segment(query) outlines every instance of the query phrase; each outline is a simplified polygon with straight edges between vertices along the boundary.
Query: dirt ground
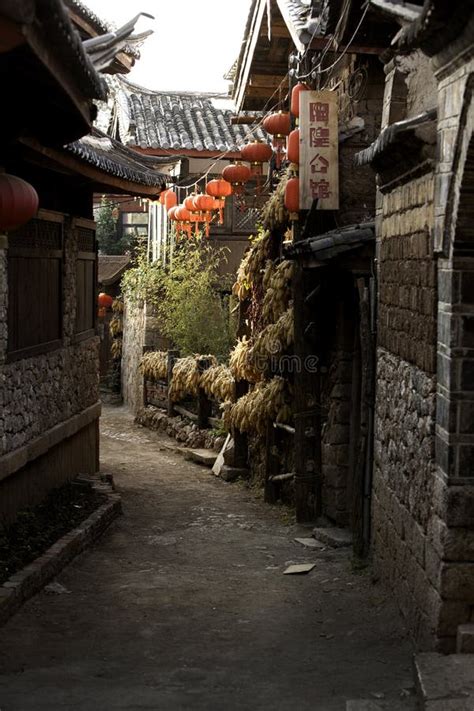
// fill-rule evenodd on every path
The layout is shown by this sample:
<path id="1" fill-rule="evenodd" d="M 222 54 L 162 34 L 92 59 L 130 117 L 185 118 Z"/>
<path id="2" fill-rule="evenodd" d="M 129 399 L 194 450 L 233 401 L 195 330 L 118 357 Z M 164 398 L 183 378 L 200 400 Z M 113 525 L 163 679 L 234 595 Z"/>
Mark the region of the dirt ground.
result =
<path id="1" fill-rule="evenodd" d="M 124 514 L 93 548 L 74 561 L 57 579 L 68 591 L 62 594 L 39 593 L 0 630 L 0 711 L 39 711 L 180 710 L 207 711 L 238 710 L 345 711 L 347 699 L 385 699 L 390 705 L 412 686 L 411 649 L 396 611 L 383 590 L 371 583 L 369 574 L 353 572 L 348 551 L 310 550 L 293 541 L 296 536 L 309 536 L 309 531 L 293 524 L 287 510 L 266 505 L 251 490 L 215 479 L 208 471 L 163 448 L 164 436 L 137 427 L 125 409 L 107 406 L 102 417 L 102 469 L 112 473 L 123 498 Z M 282 572 L 290 562 L 316 562 L 315 570 L 305 576 L 284 576 Z"/>

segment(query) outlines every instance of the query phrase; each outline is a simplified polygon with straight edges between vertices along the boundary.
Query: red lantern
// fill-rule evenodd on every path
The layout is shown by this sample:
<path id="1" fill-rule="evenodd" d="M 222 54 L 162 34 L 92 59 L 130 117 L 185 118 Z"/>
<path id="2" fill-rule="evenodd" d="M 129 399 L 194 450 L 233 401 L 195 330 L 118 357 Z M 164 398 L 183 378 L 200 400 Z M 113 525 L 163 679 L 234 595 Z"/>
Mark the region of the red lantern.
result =
<path id="1" fill-rule="evenodd" d="M 185 198 L 184 203 L 183 203 L 185 208 L 190 212 L 198 212 L 199 210 L 195 203 L 195 198 L 198 196 L 195 194 L 191 194 L 191 195 Z"/>
<path id="2" fill-rule="evenodd" d="M 175 214 L 178 221 L 186 222 L 190 222 L 191 220 L 191 214 L 189 210 L 182 204 L 181 204 L 177 206 L 177 208 Z"/>
<path id="3" fill-rule="evenodd" d="M 176 193 L 173 190 L 169 189 L 171 190 L 167 190 L 165 195 L 164 202 L 165 207 L 168 212 L 172 207 L 176 207 L 178 202 Z"/>
<path id="4" fill-rule="evenodd" d="M 101 292 L 98 296 L 98 304 L 99 308 L 103 308 L 106 309 L 111 307 L 113 302 L 113 298 L 109 295 L 103 292 Z"/>
<path id="5" fill-rule="evenodd" d="M 293 177 L 288 180 L 285 191 L 284 203 L 286 208 L 290 214 L 290 220 L 294 221 L 299 219 L 299 178 Z"/>
<path id="6" fill-rule="evenodd" d="M 300 142 L 300 133 L 299 129 L 295 129 L 289 134 L 287 142 L 287 156 L 288 160 L 292 163 L 299 164 Z"/>
<path id="7" fill-rule="evenodd" d="M 241 194 L 244 189 L 244 184 L 251 178 L 251 171 L 249 167 L 239 162 L 225 167 L 223 170 L 222 175 L 224 179 L 231 183 L 234 194 Z"/>
<path id="8" fill-rule="evenodd" d="M 165 201 L 166 195 L 168 192 L 168 190 L 163 190 L 165 191 L 162 191 L 159 197 L 159 202 L 161 205 L 165 205 Z"/>
<path id="9" fill-rule="evenodd" d="M 197 210 L 204 212 L 209 212 L 217 208 L 216 200 L 209 195 L 198 195 L 194 197 L 194 203 Z"/>
<path id="10" fill-rule="evenodd" d="M 168 211 L 168 218 L 173 221 L 177 221 L 176 212 L 178 206 L 172 206 Z"/>
<path id="11" fill-rule="evenodd" d="M 102 307 L 98 308 L 98 317 L 100 318 L 104 318 L 106 315 L 106 309 L 105 307 Z"/>
<path id="12" fill-rule="evenodd" d="M 13 230 L 20 227 L 34 217 L 38 209 L 39 204 L 39 200 L 37 192 L 30 184 L 18 177 L 4 173 L 0 173 L 0 230 Z"/>
<path id="13" fill-rule="evenodd" d="M 302 91 L 308 91 L 311 89 L 304 83 L 298 83 L 293 87 L 291 95 L 291 104 L 290 106 L 291 114 L 297 118 L 299 117 L 300 113 L 300 95 Z"/>
<path id="14" fill-rule="evenodd" d="M 227 180 L 223 179 L 213 179 L 207 184 L 206 189 L 206 193 L 211 196 L 220 200 L 224 199 L 232 194 L 232 186 Z"/>
<path id="15" fill-rule="evenodd" d="M 291 129 L 291 122 L 290 113 L 281 111 L 271 114 L 264 119 L 263 124 L 263 128 L 274 137 L 272 143 L 276 153 L 276 167 L 280 169 L 281 161 L 281 157 L 284 152 L 286 144 L 286 138 L 289 134 Z"/>
<path id="16" fill-rule="evenodd" d="M 213 179 L 207 184 L 206 189 L 207 194 L 217 199 L 219 212 L 219 224 L 223 224 L 223 211 L 225 204 L 225 198 L 232 194 L 232 185 L 227 180 L 221 179 Z"/>
<path id="17" fill-rule="evenodd" d="M 251 166 L 251 171 L 253 176 L 261 176 L 263 172 L 262 163 L 269 161 L 272 155 L 272 149 L 270 144 L 259 141 L 254 141 L 247 144 L 241 148 L 241 155 L 243 160 L 250 162 Z"/>

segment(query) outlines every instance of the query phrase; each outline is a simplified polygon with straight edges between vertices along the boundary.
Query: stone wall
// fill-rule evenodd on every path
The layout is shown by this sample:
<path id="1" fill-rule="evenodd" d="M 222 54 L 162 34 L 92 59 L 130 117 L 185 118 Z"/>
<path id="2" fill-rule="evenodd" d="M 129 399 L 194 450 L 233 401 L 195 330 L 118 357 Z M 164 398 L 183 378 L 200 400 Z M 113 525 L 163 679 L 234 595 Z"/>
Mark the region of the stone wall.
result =
<path id="1" fill-rule="evenodd" d="M 64 226 L 63 290 L 62 294 L 63 322 L 62 346 L 52 351 L 8 363 L 7 311 L 8 307 L 8 241 L 6 237 L 1 238 L 0 247 L 0 498 L 11 503 L 9 510 L 3 513 L 4 518 L 20 506 L 30 503 L 47 490 L 47 483 L 57 485 L 83 471 L 90 473 L 96 471 L 98 466 L 98 444 L 97 425 L 99 413 L 98 338 L 93 336 L 83 340 L 75 335 L 76 313 L 76 261 L 78 250 L 76 222 L 67 220 Z M 90 442 L 90 447 L 84 451 L 84 441 Z"/>
<path id="2" fill-rule="evenodd" d="M 122 393 L 124 402 L 135 415 L 144 405 L 144 381 L 139 369 L 139 363 L 144 352 L 151 350 L 169 350 L 169 340 L 161 335 L 159 321 L 152 307 L 142 303 L 133 303 L 126 298 L 124 306 L 123 345 L 122 346 Z"/>
<path id="3" fill-rule="evenodd" d="M 321 452 L 323 481 L 322 488 L 322 513 L 338 525 L 345 526 L 350 523 L 350 514 L 348 496 L 350 451 L 350 424 L 352 385 L 353 353 L 338 351 L 331 354 L 329 372 L 324 378 L 322 398 L 323 407 L 327 414 L 322 433 L 322 448 Z"/>
<path id="4" fill-rule="evenodd" d="M 140 361 L 144 351 L 145 335 L 145 307 L 141 304 L 132 303 L 126 298 L 124 306 L 124 316 L 122 354 L 122 393 L 124 402 L 135 415 L 144 405 L 144 383 L 143 378 L 138 369 Z"/>
<path id="5" fill-rule="evenodd" d="M 373 501 L 373 540 L 375 572 L 392 588 L 420 646 L 429 646 L 436 626 L 436 607 L 439 595 L 430 579 L 429 566 L 431 562 L 427 541 L 431 523 L 434 489 L 435 404 L 436 388 L 435 377 L 379 347 L 377 355 L 377 386 L 375 420 Z"/>

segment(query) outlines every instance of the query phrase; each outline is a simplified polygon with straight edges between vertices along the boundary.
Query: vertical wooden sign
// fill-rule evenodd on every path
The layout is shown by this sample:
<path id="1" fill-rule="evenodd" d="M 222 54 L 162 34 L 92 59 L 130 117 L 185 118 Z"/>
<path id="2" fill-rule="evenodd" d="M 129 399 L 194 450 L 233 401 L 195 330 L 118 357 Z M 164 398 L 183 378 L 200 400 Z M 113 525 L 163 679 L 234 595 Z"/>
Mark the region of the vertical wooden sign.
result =
<path id="1" fill-rule="evenodd" d="M 339 206 L 338 126 L 338 112 L 337 93 L 329 90 L 324 91 L 304 91 L 300 93 L 300 165 L 299 169 L 300 187 L 300 209 L 309 211 L 314 200 L 318 200 L 317 209 L 324 210 L 337 210 Z"/>

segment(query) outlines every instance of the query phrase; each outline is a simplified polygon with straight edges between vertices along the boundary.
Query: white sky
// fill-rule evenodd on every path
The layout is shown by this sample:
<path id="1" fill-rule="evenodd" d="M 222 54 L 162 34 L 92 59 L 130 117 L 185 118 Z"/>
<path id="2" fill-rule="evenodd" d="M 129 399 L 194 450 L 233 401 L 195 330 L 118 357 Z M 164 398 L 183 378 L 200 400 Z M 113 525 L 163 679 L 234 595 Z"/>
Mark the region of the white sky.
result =
<path id="1" fill-rule="evenodd" d="M 127 77 L 133 82 L 151 89 L 182 91 L 203 91 L 227 93 L 229 82 L 223 79 L 223 75 L 229 70 L 239 53 L 251 0 L 136 0 L 132 2 L 121 0 L 84 0 L 84 4 L 105 20 L 121 25 L 142 10 L 152 15 L 156 19 L 141 18 L 137 26 L 137 31 L 153 28 L 155 33 L 149 37 L 141 48 L 141 58 Z"/>

